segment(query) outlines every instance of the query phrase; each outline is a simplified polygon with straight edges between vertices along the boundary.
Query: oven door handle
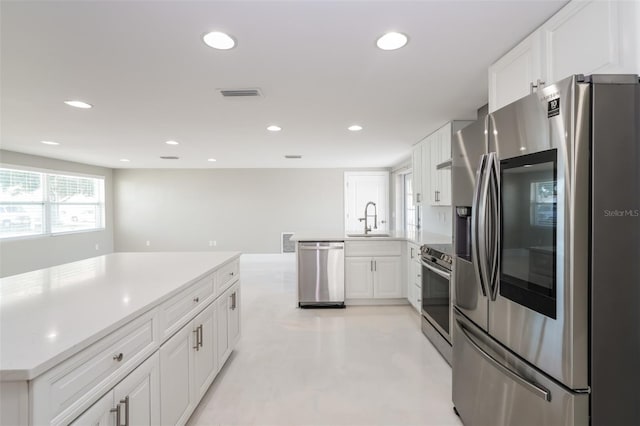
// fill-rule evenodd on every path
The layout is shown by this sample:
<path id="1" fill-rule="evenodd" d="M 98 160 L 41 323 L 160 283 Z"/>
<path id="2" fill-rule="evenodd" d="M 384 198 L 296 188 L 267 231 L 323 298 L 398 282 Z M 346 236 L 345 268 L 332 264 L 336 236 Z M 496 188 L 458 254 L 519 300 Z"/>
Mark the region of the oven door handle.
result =
<path id="1" fill-rule="evenodd" d="M 429 269 L 431 271 L 442 277 L 447 279 L 450 280 L 451 274 L 436 268 L 427 263 L 423 260 L 421 260 L 421 264 L 425 267 Z"/>

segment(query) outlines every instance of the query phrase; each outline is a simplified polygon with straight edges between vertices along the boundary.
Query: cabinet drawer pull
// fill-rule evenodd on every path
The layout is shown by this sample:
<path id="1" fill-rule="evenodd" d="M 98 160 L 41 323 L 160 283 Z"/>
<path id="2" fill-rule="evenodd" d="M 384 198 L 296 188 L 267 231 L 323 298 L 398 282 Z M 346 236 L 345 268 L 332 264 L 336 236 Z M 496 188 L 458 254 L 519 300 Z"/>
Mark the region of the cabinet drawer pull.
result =
<path id="1" fill-rule="evenodd" d="M 113 360 L 117 361 L 118 362 L 122 361 L 123 357 L 123 353 L 113 354 Z"/>
<path id="2" fill-rule="evenodd" d="M 234 272 L 230 272 L 229 274 L 230 276 L 234 276 Z"/>
<path id="3" fill-rule="evenodd" d="M 196 297 L 192 300 L 196 303 L 198 303 L 200 299 L 198 298 L 200 297 Z"/>
<path id="4" fill-rule="evenodd" d="M 198 326 L 199 334 L 198 342 L 200 348 L 201 347 L 203 346 L 203 326 L 202 324 Z"/>

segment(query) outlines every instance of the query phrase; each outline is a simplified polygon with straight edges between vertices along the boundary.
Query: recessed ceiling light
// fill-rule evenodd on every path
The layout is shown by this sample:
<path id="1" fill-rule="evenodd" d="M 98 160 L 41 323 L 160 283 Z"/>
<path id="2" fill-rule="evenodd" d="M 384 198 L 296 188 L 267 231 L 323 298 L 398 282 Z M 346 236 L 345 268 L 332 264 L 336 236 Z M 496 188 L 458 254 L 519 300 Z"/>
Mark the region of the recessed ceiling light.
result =
<path id="1" fill-rule="evenodd" d="M 406 44 L 408 40 L 407 36 L 401 33 L 395 32 L 390 32 L 385 34 L 378 39 L 376 43 L 379 48 L 383 50 L 394 50 L 398 49 L 402 47 Z"/>
<path id="2" fill-rule="evenodd" d="M 70 106 L 83 109 L 87 109 L 92 108 L 92 105 L 78 100 L 66 100 L 68 101 L 64 101 L 64 103 Z"/>
<path id="3" fill-rule="evenodd" d="M 45 140 L 41 141 L 41 143 L 48 145 L 56 146 L 57 145 L 61 145 L 57 142 L 53 141 L 43 141 Z"/>
<path id="4" fill-rule="evenodd" d="M 131 160 L 124 158 L 120 159 L 121 162 L 128 162 Z"/>
<path id="5" fill-rule="evenodd" d="M 218 161 L 214 158 L 210 158 L 206 160 L 209 162 L 214 162 Z"/>
<path id="6" fill-rule="evenodd" d="M 179 145 L 179 142 L 173 140 L 169 140 L 165 142 L 166 144 L 171 145 Z"/>
<path id="7" fill-rule="evenodd" d="M 216 49 L 221 50 L 228 50 L 233 48 L 236 44 L 235 40 L 230 36 L 222 32 L 213 31 L 215 32 L 206 33 L 203 37 L 203 41 L 209 46 Z"/>
<path id="8" fill-rule="evenodd" d="M 282 128 L 276 125 L 271 125 L 267 127 L 267 130 L 274 132 L 277 132 L 282 130 Z"/>
<path id="9" fill-rule="evenodd" d="M 348 130 L 355 132 L 355 131 L 359 131 L 363 129 L 363 127 L 359 125 L 352 125 L 348 127 Z"/>

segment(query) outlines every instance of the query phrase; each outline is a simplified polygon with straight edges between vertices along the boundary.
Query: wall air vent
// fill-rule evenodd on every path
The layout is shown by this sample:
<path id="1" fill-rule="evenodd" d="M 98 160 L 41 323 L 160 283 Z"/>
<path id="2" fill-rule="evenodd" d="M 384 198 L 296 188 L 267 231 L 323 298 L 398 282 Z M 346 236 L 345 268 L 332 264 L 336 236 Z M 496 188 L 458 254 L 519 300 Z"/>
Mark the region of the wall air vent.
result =
<path id="1" fill-rule="evenodd" d="M 300 155 L 284 155 L 285 159 L 300 159 L 303 157 Z"/>
<path id="2" fill-rule="evenodd" d="M 176 156 L 160 156 L 161 159 L 166 160 L 177 160 L 180 158 Z"/>
<path id="3" fill-rule="evenodd" d="M 261 97 L 262 95 L 259 89 L 218 89 L 223 97 Z"/>

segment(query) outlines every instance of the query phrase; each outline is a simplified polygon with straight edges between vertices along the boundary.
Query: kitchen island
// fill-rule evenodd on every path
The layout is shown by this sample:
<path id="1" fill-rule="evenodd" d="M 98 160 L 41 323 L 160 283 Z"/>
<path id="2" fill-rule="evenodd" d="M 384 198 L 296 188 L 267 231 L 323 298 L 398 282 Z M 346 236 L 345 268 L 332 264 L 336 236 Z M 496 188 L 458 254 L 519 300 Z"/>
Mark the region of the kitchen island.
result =
<path id="1" fill-rule="evenodd" d="M 225 361 L 239 338 L 239 252 L 179 252 L 173 253 L 114 253 L 4 278 L 0 282 L 0 424 L 67 424 L 82 415 L 82 422 L 131 414 L 135 423 L 175 424 L 185 422 Z"/>

